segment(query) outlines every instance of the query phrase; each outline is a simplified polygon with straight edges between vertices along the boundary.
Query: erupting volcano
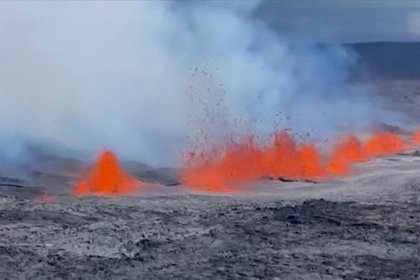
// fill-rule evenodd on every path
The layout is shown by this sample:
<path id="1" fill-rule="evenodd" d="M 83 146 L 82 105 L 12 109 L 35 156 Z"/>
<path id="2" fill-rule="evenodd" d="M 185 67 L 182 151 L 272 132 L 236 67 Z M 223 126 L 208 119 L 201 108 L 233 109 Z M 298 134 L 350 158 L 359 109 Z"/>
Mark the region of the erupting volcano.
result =
<path id="1" fill-rule="evenodd" d="M 411 141 L 414 143 L 420 144 L 420 131 L 418 131 L 414 133 L 411 137 Z"/>
<path id="2" fill-rule="evenodd" d="M 285 180 L 321 181 L 333 177 L 351 175 L 351 164 L 372 159 L 376 157 L 394 154 L 408 149 L 414 144 L 419 143 L 419 132 L 415 133 L 406 141 L 396 134 L 386 131 L 381 131 L 374 133 L 364 141 L 360 140 L 355 134 L 347 134 L 339 139 L 332 147 L 326 149 L 327 154 L 321 152 L 314 143 L 306 142 L 299 143 L 289 132 L 282 131 L 274 134 L 271 140 L 265 145 L 257 143 L 255 135 L 238 142 L 229 141 L 225 146 L 205 152 L 199 151 L 189 152 L 184 161 L 184 166 L 182 174 L 182 181 L 188 189 L 196 191 L 222 192 L 231 191 L 237 182 L 243 182 L 266 178 Z M 120 166 L 116 157 L 112 152 L 105 150 L 100 152 L 95 163 L 91 169 L 87 179 L 76 184 L 74 190 L 75 196 L 81 196 L 91 193 L 95 194 L 108 195 L 128 194 L 139 190 L 144 184 L 125 173 Z"/>
<path id="3" fill-rule="evenodd" d="M 349 134 L 335 144 L 332 151 L 328 162 L 326 167 L 328 174 L 333 175 L 348 175 L 350 172 L 349 168 L 349 164 L 356 162 L 366 161 L 369 157 L 368 151 L 365 148 L 360 140 L 353 134 Z"/>
<path id="4" fill-rule="evenodd" d="M 301 145 L 298 145 L 292 135 L 286 132 L 276 133 L 269 145 L 263 147 L 256 144 L 252 137 L 249 138 L 242 143 L 232 143 L 223 149 L 217 152 L 207 153 L 191 153 L 185 163 L 185 168 L 183 176 L 184 183 L 194 190 L 221 191 L 230 189 L 232 183 L 236 181 L 242 181 L 253 180 L 264 177 L 313 180 L 323 178 L 325 175 L 320 158 L 319 154 L 314 145 L 306 143 Z"/>
<path id="5" fill-rule="evenodd" d="M 382 131 L 372 135 L 368 140 L 366 144 L 366 148 L 369 153 L 374 156 L 379 156 L 392 154 L 400 152 L 407 149 L 407 144 L 397 135 L 386 131 Z"/>
<path id="6" fill-rule="evenodd" d="M 313 143 L 297 143 L 293 136 L 285 131 L 275 134 L 269 145 L 259 146 L 254 142 L 252 136 L 241 143 L 230 143 L 216 152 L 206 153 L 191 153 L 185 162 L 183 181 L 191 190 L 219 191 L 228 191 L 234 183 L 266 177 L 290 180 L 322 180 L 334 176 L 342 176 L 351 174 L 350 165 L 357 162 L 366 161 L 375 157 L 394 154 L 406 150 L 411 146 L 396 134 L 385 131 L 380 131 L 372 134 L 364 143 L 353 134 L 349 134 L 339 140 L 331 149 L 326 161 L 323 161 L 320 153 Z M 417 132 L 411 138 L 412 142 L 418 142 L 419 137 Z"/>
<path id="7" fill-rule="evenodd" d="M 105 195 L 113 195 L 133 193 L 143 186 L 143 183 L 138 181 L 125 173 L 119 165 L 117 158 L 111 151 L 104 150 L 100 152 L 94 165 L 91 169 L 88 178 L 84 181 L 80 182 L 75 185 L 74 192 L 75 196 L 82 196 L 91 193 Z"/>

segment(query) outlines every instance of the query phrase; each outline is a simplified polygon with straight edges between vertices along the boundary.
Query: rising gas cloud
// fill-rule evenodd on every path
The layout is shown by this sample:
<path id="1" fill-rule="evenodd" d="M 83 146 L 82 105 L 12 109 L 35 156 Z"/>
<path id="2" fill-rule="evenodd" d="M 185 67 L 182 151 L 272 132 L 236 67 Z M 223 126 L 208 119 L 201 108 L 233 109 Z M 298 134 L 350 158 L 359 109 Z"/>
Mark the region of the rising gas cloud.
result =
<path id="1" fill-rule="evenodd" d="M 367 89 L 350 85 L 347 80 L 349 71 L 356 66 L 356 59 L 350 51 L 337 45 L 295 44 L 269 28 L 254 13 L 260 2 L 238 1 L 229 3 L 213 1 L 65 2 L 1 2 L 0 7 L 0 149 L 2 158 L 24 159 L 24 146 L 30 143 L 79 156 L 88 155 L 104 147 L 116 151 L 122 158 L 138 160 L 157 165 L 176 164 L 182 151 L 191 139 L 209 132 L 216 141 L 249 133 L 265 136 L 277 129 L 291 128 L 298 133 L 308 133 L 315 138 L 327 137 L 340 131 L 365 129 L 377 121 L 383 121 L 385 116 Z"/>

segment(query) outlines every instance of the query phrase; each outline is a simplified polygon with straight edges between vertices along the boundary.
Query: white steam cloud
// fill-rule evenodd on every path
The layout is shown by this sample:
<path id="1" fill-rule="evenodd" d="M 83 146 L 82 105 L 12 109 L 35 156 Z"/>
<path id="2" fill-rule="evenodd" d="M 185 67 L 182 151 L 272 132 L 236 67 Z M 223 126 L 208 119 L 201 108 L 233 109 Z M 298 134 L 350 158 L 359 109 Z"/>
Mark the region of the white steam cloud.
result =
<path id="1" fill-rule="evenodd" d="M 266 134 L 277 128 L 291 127 L 300 132 L 310 132 L 317 136 L 329 135 L 341 129 L 357 129 L 365 127 L 381 115 L 366 91 L 346 85 L 348 69 L 354 66 L 354 59 L 349 52 L 339 46 L 296 46 L 284 40 L 251 15 L 258 2 L 236 1 L 230 4 L 212 1 L 180 2 L 160 1 L 119 2 L 94 1 L 90 2 L 0 2 L 0 139 L 2 157 L 19 157 L 23 143 L 31 142 L 66 148 L 83 153 L 91 153 L 103 147 L 112 148 L 122 157 L 160 165 L 176 163 L 184 146 L 186 137 L 202 126 L 208 125 L 217 130 L 239 130 L 245 127 L 259 134 Z"/>

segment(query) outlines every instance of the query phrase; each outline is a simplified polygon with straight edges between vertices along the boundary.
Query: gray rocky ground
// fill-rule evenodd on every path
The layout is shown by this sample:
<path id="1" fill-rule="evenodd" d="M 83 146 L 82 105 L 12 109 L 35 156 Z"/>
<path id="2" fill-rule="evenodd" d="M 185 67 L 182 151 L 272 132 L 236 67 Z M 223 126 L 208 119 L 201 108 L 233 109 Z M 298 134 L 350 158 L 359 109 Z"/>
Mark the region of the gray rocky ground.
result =
<path id="1" fill-rule="evenodd" d="M 72 184 L 86 169 L 86 164 L 76 160 L 42 156 L 22 166 L 0 165 L 0 279 L 309 279 L 420 279 L 420 153 L 412 152 L 379 159 L 356 166 L 353 175 L 316 184 L 301 182 L 282 182 L 270 180 L 261 180 L 241 186 L 235 193 L 215 195 L 188 192 L 179 183 L 176 170 L 168 168 L 158 169 L 132 162 L 124 164 L 131 174 L 152 184 L 139 194 L 122 197 L 88 197 L 77 199 L 71 195 Z M 418 124 L 420 106 L 418 78 L 420 74 L 416 62 L 418 47 L 386 43 L 381 46 L 359 45 L 354 48 L 378 75 L 373 75 L 379 98 L 392 110 L 402 112 L 407 115 L 407 124 Z M 395 57 L 395 49 L 405 49 L 400 52 L 401 57 Z M 52 195 L 52 199 L 41 196 L 44 192 Z"/>
<path id="2" fill-rule="evenodd" d="M 150 186 L 142 193 L 125 197 L 89 197 L 78 199 L 69 196 L 70 185 L 62 178 L 62 187 L 50 189 L 56 196 L 50 203 L 41 203 L 33 197 L 46 189 L 31 184 L 33 174 L 13 183 L 26 186 L 19 187 L 8 185 L 0 188 L 0 279 L 7 279 L 387 279 L 420 279 L 420 160 L 419 154 L 412 152 L 363 164 L 355 168 L 356 175 L 317 184 L 299 182 L 291 183 L 263 180 L 243 186 L 234 194 L 214 195 L 187 192 L 180 186 Z M 37 173 L 39 182 L 51 180 L 47 175 Z"/>

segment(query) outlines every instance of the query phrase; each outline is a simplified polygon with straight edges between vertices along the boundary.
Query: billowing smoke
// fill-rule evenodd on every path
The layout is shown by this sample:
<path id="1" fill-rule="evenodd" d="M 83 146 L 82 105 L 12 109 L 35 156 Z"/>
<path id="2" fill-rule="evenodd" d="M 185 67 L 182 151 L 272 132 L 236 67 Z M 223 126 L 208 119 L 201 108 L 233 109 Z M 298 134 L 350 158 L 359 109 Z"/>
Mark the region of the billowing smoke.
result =
<path id="1" fill-rule="evenodd" d="M 382 116 L 366 90 L 347 85 L 349 69 L 355 66 L 355 60 L 351 53 L 338 46 L 301 46 L 286 41 L 252 14 L 259 2 L 241 1 L 229 2 L 205 1 L 73 2 L 1 2 L 0 7 L 0 126 L 1 152 L 3 157 L 21 158 L 23 145 L 34 143 L 84 155 L 103 147 L 111 148 L 124 158 L 159 164 L 175 164 L 185 144 L 186 137 L 207 126 L 221 135 L 240 133 L 246 128 L 250 133 L 267 134 L 275 129 L 292 127 L 296 132 L 310 132 L 316 137 L 324 137 L 341 130 L 365 128 Z"/>

